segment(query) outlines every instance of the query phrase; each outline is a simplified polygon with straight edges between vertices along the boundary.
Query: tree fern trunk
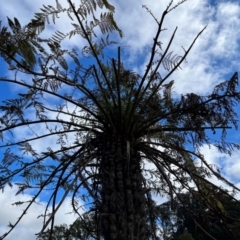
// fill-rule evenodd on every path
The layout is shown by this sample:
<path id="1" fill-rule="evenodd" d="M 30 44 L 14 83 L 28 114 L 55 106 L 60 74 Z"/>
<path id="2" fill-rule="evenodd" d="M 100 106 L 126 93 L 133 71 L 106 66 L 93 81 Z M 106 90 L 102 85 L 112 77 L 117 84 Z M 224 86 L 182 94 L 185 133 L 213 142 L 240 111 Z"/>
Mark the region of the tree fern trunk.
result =
<path id="1" fill-rule="evenodd" d="M 127 150 L 127 141 L 124 139 L 105 142 L 102 146 L 102 157 L 100 170 L 101 182 L 101 194 L 100 217 L 101 233 L 105 240 L 134 240 L 145 239 L 146 233 L 146 201 L 143 189 L 141 169 L 140 166 L 139 155 L 131 149 L 130 156 Z"/>

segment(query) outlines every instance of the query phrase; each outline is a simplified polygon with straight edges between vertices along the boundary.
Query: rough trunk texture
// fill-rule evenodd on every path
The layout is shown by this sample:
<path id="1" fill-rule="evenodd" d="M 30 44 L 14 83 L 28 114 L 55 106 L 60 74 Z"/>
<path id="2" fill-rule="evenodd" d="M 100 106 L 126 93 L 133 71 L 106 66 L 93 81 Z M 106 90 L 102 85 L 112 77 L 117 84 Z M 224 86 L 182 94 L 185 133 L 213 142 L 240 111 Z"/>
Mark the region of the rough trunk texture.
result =
<path id="1" fill-rule="evenodd" d="M 100 174 L 101 178 L 101 193 L 100 218 L 101 234 L 105 240 L 135 240 L 146 239 L 146 200 L 143 187 L 141 170 L 140 166 L 139 155 L 132 148 L 129 156 L 127 150 L 127 141 L 124 139 L 114 139 L 111 141 L 105 142 L 102 146 L 102 156 L 104 156 L 101 162 Z"/>

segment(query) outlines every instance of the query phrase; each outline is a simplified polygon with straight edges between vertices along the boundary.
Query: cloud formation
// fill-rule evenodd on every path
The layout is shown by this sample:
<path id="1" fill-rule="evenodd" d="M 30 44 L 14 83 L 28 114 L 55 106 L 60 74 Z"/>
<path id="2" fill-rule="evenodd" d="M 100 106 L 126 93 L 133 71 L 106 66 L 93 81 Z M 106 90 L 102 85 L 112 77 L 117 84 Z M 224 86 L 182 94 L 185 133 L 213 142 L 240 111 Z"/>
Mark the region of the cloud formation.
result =
<path id="1" fill-rule="evenodd" d="M 0 194 L 0 236 L 10 229 L 8 227 L 9 223 L 14 224 L 22 213 L 25 208 L 26 204 L 21 205 L 17 206 L 12 204 L 16 202 L 22 201 L 22 202 L 31 200 L 32 198 L 31 193 L 20 194 L 16 196 L 15 194 L 17 191 L 17 187 L 13 184 L 13 188 L 7 187 Z M 17 226 L 5 239 L 8 240 L 13 240 L 20 239 L 18 240 L 36 239 L 36 233 L 40 232 L 43 222 L 43 217 L 37 218 L 37 217 L 44 213 L 45 209 L 47 203 L 43 200 L 37 199 L 35 204 L 28 210 L 26 214 Z M 77 217 L 77 216 L 73 214 L 69 214 L 72 210 L 70 199 L 66 199 L 60 208 L 56 215 L 55 220 L 55 225 L 64 224 L 72 224 Z"/>

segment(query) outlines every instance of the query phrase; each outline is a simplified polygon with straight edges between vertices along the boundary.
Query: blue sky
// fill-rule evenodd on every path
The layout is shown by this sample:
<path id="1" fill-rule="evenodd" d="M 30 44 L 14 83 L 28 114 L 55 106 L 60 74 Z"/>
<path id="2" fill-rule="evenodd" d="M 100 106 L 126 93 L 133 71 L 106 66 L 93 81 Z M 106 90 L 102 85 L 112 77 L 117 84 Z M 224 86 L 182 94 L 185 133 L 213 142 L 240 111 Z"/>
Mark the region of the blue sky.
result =
<path id="1" fill-rule="evenodd" d="M 178 29 L 174 42 L 172 46 L 172 50 L 179 55 L 183 54 L 182 47 L 187 48 L 200 30 L 206 25 L 209 25 L 198 40 L 187 58 L 187 62 L 182 65 L 182 69 L 173 74 L 171 78 L 175 80 L 173 91 L 176 96 L 189 92 L 193 92 L 204 95 L 210 93 L 215 84 L 228 79 L 240 68 L 240 5 L 238 1 L 223 1 L 189 0 L 173 11 L 168 15 L 163 26 L 168 30 L 163 32 L 161 40 L 164 48 L 168 42 L 169 37 L 178 25 Z M 120 1 L 109 1 L 116 7 L 115 18 L 119 26 L 124 31 L 124 36 L 123 40 L 117 39 L 123 46 L 125 52 L 124 57 L 125 64 L 140 74 L 144 72 L 149 55 L 148 47 L 151 46 L 157 27 L 152 17 L 141 5 L 145 3 L 155 16 L 159 19 L 164 8 L 168 4 L 168 0 L 159 1 L 153 0 L 146 1 L 142 0 Z M 42 4 L 48 4 L 55 5 L 55 0 L 41 0 L 37 1 L 25 0 L 9 0 L 1 6 L 0 13 L 0 17 L 6 25 L 6 16 L 11 18 L 17 17 L 23 25 L 38 11 Z M 223 175 L 240 187 L 240 167 L 239 152 L 235 151 L 230 157 L 218 152 L 214 147 L 203 146 L 201 150 L 209 163 L 216 164 L 222 168 Z M 47 194 L 39 199 L 41 205 L 34 205 L 20 224 L 17 230 L 10 234 L 7 240 L 21 239 L 34 239 L 34 233 L 40 230 L 41 224 L 41 220 L 37 220 L 36 216 L 43 212 L 45 201 Z M 21 199 L 29 199 L 29 193 L 15 197 L 15 193 L 14 189 L 6 188 L 4 193 L 0 193 L 0 234 L 4 232 L 9 221 L 14 222 L 18 217 L 22 210 L 22 206 L 17 208 L 9 203 L 17 201 Z M 57 224 L 64 223 L 71 224 L 76 217 L 67 213 L 71 211 L 71 207 L 68 201 L 65 201 L 59 212 L 56 222 Z M 9 86 L 0 82 L 0 100 L 16 96 L 17 93 L 25 91 L 24 89 L 17 86 Z M 66 32 L 71 26 L 67 16 L 59 17 L 55 27 L 62 32 Z M 77 47 L 79 50 L 86 44 L 80 39 L 75 37 L 68 41 L 64 41 L 63 46 L 67 48 Z M 240 143 L 239 131 L 229 130 L 228 140 Z M 47 147 L 53 140 L 46 142 L 37 143 L 33 146 L 39 151 Z M 0 72 L 1 76 L 9 75 L 5 66 L 0 58 L 0 63 L 1 67 Z M 46 30 L 46 36 L 51 34 L 54 28 L 54 26 Z M 22 130 L 15 132 L 22 137 L 27 133 Z M 156 196 L 156 200 L 160 202 L 163 200 Z M 218 183 L 217 179 L 213 178 L 211 181 Z M 54 99 L 51 99 L 51 103 L 54 103 Z M 240 114 L 240 110 L 238 106 L 237 110 Z M 126 54 L 128 50 L 131 54 Z"/>

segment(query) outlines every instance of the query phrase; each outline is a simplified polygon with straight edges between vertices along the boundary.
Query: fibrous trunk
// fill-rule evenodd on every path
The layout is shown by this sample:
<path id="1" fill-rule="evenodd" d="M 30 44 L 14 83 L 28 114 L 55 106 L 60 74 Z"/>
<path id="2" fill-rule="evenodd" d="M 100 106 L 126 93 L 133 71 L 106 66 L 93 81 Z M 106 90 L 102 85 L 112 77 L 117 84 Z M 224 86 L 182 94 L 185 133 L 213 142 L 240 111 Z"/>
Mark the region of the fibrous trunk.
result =
<path id="1" fill-rule="evenodd" d="M 100 166 L 101 190 L 100 188 L 101 202 L 99 208 L 101 234 L 105 240 L 134 240 L 145 239 L 146 231 L 146 199 L 144 193 L 139 154 L 134 149 L 131 145 L 131 142 L 123 138 L 122 139 L 118 138 L 102 143 L 101 152 L 102 159 L 101 160 Z"/>

